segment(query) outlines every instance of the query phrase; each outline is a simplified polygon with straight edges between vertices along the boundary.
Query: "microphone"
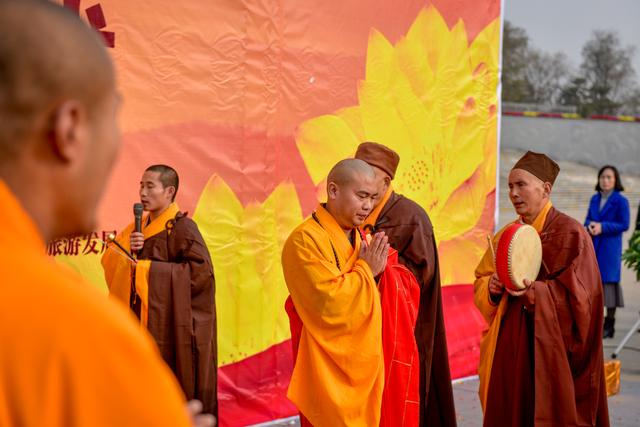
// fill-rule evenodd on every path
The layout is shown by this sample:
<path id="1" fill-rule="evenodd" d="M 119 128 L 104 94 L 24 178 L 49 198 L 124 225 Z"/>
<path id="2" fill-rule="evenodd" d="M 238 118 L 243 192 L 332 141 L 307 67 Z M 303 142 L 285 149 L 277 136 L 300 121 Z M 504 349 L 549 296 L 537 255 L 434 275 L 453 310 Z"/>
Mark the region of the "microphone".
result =
<path id="1" fill-rule="evenodd" d="M 141 232 L 142 230 L 142 217 L 144 209 L 144 208 L 143 204 L 139 203 L 134 203 L 133 207 L 134 219 L 134 231 L 137 232 Z M 137 250 L 139 251 L 135 251 L 138 256 L 142 250 Z"/>
<path id="2" fill-rule="evenodd" d="M 133 211 L 135 222 L 135 232 L 141 232 L 142 226 L 142 217 L 144 209 L 143 204 L 139 203 L 135 203 L 133 206 Z"/>

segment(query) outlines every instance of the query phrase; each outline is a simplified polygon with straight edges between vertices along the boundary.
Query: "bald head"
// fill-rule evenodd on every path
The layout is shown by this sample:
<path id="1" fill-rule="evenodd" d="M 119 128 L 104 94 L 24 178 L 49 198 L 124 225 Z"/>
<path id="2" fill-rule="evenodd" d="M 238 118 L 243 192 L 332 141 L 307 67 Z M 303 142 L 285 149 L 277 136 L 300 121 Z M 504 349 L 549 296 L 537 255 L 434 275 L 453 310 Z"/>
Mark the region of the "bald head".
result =
<path id="1" fill-rule="evenodd" d="M 45 0 L 0 0 L 0 180 L 4 181 L 37 225 L 44 239 L 89 233 L 96 225 L 96 210 L 117 154 L 120 143 L 120 135 L 117 120 L 119 100 L 116 90 L 113 66 L 102 39 L 75 14 L 59 5 Z"/>
<path id="2" fill-rule="evenodd" d="M 328 184 L 332 182 L 340 186 L 348 183 L 360 176 L 367 177 L 371 179 L 375 179 L 375 171 L 369 164 L 359 159 L 346 159 L 337 163 L 330 171 L 327 180 Z"/>
<path id="3" fill-rule="evenodd" d="M 47 0 L 0 0 L 0 123 L 0 162 L 10 161 L 23 148 L 24 142 L 35 134 L 48 132 L 50 116 L 59 104 L 68 99 L 72 99 L 82 103 L 88 115 L 93 114 L 98 104 L 114 86 L 114 72 L 107 52 L 99 35 L 69 10 Z"/>
<path id="4" fill-rule="evenodd" d="M 342 228 L 348 230 L 362 224 L 373 208 L 376 199 L 378 195 L 374 169 L 364 161 L 357 159 L 346 159 L 337 163 L 330 172 L 327 179 L 327 209 Z"/>

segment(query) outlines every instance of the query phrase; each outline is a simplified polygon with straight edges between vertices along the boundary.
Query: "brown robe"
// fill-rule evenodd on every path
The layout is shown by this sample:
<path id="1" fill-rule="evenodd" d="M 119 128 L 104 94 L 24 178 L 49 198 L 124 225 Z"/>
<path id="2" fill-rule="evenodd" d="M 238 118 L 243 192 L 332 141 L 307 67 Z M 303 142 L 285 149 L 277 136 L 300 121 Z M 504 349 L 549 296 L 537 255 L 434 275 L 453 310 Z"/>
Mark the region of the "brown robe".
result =
<path id="1" fill-rule="evenodd" d="M 169 221 L 165 230 L 145 240 L 139 259 L 152 260 L 149 272 L 148 311 L 148 329 L 155 340 L 163 358 L 175 374 L 188 400 L 195 399 L 202 401 L 205 413 L 211 413 L 217 416 L 218 409 L 217 396 L 217 360 L 215 294 L 215 282 L 212 263 L 207 247 L 194 221 L 179 212 L 174 221 Z M 135 307 L 134 311 L 139 315 L 139 308 Z"/>
<path id="2" fill-rule="evenodd" d="M 376 221 L 375 231 L 384 231 L 389 238 L 389 244 L 399 252 L 399 261 L 413 273 L 420 285 L 420 301 L 415 332 L 420 358 L 420 425 L 432 427 L 445 426 L 456 426 L 456 417 L 452 389 L 442 305 L 438 258 L 432 224 L 426 212 L 416 203 L 394 192 L 383 207 Z"/>
<path id="3" fill-rule="evenodd" d="M 525 295 L 518 297 L 508 296 L 507 307 L 502 320 L 491 371 L 484 421 L 484 426 L 609 426 L 608 410 L 603 365 L 602 330 L 603 320 L 603 295 L 599 272 L 591 239 L 581 224 L 551 207 L 541 233 L 543 256 L 543 266 L 537 279 Z"/>

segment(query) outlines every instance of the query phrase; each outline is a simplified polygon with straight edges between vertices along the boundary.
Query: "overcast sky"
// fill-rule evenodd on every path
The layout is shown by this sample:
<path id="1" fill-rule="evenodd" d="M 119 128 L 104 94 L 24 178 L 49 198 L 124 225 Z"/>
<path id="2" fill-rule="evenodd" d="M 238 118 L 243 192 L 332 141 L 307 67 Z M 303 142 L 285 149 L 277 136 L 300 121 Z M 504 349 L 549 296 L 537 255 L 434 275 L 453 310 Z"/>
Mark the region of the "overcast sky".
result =
<path id="1" fill-rule="evenodd" d="M 504 0 L 504 17 L 514 25 L 524 28 L 529 36 L 533 46 L 550 53 L 560 51 L 566 53 L 573 67 L 577 69 L 582 61 L 581 51 L 585 41 L 589 39 L 593 29 L 616 30 L 623 46 L 631 45 L 637 47 L 633 62 L 637 77 L 640 81 L 640 0 Z"/>

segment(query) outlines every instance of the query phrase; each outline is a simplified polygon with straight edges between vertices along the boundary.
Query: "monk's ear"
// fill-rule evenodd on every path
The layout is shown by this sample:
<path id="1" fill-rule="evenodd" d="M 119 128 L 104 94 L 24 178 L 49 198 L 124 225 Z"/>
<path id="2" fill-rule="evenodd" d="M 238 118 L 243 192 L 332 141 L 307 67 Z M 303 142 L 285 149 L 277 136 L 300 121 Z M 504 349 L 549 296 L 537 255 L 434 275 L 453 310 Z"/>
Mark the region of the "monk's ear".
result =
<path id="1" fill-rule="evenodd" d="M 552 187 L 551 183 L 547 182 L 544 182 L 543 185 L 543 193 L 546 198 L 550 197 Z"/>
<path id="2" fill-rule="evenodd" d="M 386 177 L 385 175 L 384 182 L 386 187 L 388 188 L 388 187 L 391 183 L 391 178 L 387 175 Z"/>
<path id="3" fill-rule="evenodd" d="M 331 200 L 336 199 L 339 191 L 339 188 L 336 183 L 330 181 L 327 185 L 327 198 Z"/>
<path id="4" fill-rule="evenodd" d="M 89 131 L 88 128 L 88 115 L 86 109 L 83 104 L 75 100 L 66 100 L 57 106 L 52 112 L 50 120 L 50 128 L 48 138 L 49 145 L 54 155 L 61 161 L 65 163 L 71 163 L 78 159 L 83 157 L 87 148 L 86 144 Z"/>
<path id="5" fill-rule="evenodd" d="M 175 198 L 176 190 L 174 186 L 168 186 L 166 189 L 169 199 L 172 200 Z"/>

